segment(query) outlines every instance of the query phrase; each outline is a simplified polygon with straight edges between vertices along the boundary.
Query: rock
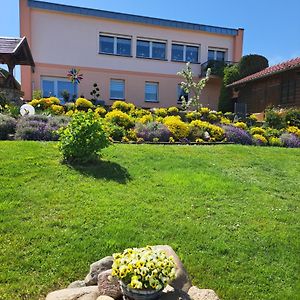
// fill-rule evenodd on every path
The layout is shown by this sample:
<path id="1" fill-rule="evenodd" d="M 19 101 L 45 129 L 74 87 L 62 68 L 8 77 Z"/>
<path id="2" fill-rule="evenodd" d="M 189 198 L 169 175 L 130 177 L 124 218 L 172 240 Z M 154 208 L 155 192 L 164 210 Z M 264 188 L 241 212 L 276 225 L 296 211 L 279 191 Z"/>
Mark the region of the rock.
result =
<path id="1" fill-rule="evenodd" d="M 198 287 L 194 286 L 193 286 L 189 289 L 188 294 L 191 299 L 192 300 L 220 300 L 219 298 L 213 290 L 207 289 L 199 289 Z"/>
<path id="2" fill-rule="evenodd" d="M 160 296 L 159 300 L 190 300 L 188 294 L 180 290 L 175 289 L 172 287 L 168 285 L 163 291 L 162 295 Z"/>
<path id="3" fill-rule="evenodd" d="M 75 281 L 70 284 L 69 285 L 67 288 L 75 288 L 84 287 L 86 286 L 85 281 L 81 280 L 77 280 L 79 281 Z"/>
<path id="4" fill-rule="evenodd" d="M 168 284 L 178 290 L 182 290 L 182 291 L 187 293 L 192 286 L 192 284 L 188 276 L 188 274 L 183 265 L 181 261 L 175 252 L 170 246 L 166 245 L 158 245 L 153 247 L 153 249 L 158 250 L 162 250 L 169 256 L 173 256 L 174 260 L 176 264 L 176 278 L 170 283 Z"/>
<path id="5" fill-rule="evenodd" d="M 100 273 L 98 277 L 98 288 L 100 295 L 103 295 L 111 297 L 115 299 L 120 298 L 118 297 L 122 296 L 122 292 L 118 280 L 111 275 L 111 271 L 113 270 L 108 270 Z"/>
<path id="6" fill-rule="evenodd" d="M 100 296 L 95 300 L 114 300 L 114 298 L 104 295 L 102 295 Z"/>
<path id="7" fill-rule="evenodd" d="M 112 256 L 108 256 L 90 265 L 90 271 L 88 275 L 86 276 L 85 280 L 85 284 L 86 286 L 97 285 L 97 283 L 98 275 L 102 272 L 111 269 L 113 262 L 113 258 Z"/>
<path id="8" fill-rule="evenodd" d="M 100 295 L 97 287 L 95 286 L 89 286 L 91 287 L 72 288 L 68 289 L 64 289 L 53 292 L 47 295 L 46 300 L 96 300 L 99 295 Z"/>

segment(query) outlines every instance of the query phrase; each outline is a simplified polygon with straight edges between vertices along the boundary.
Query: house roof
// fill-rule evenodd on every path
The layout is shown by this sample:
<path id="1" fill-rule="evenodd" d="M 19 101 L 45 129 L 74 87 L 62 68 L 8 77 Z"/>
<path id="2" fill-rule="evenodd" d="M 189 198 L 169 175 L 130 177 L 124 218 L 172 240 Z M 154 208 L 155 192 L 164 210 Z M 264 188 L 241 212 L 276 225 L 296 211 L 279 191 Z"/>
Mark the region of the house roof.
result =
<path id="1" fill-rule="evenodd" d="M 90 16 L 108 19 L 118 20 L 127 22 L 131 22 L 144 24 L 151 25 L 167 27 L 190 30 L 199 31 L 203 31 L 217 34 L 235 36 L 239 33 L 237 29 L 222 27 L 200 24 L 178 21 L 156 18 L 116 12 L 87 8 L 65 5 L 47 2 L 43 2 L 34 0 L 28 0 L 28 5 L 33 8 L 54 11 L 62 12 L 72 14 Z"/>
<path id="2" fill-rule="evenodd" d="M 29 65 L 33 67 L 35 65 L 33 59 L 28 43 L 26 37 L 21 38 L 5 37 L 0 37 L 0 63 L 4 64 L 23 65 Z"/>
<path id="3" fill-rule="evenodd" d="M 252 81 L 271 76 L 275 74 L 287 71 L 295 68 L 300 67 L 300 56 L 296 58 L 292 59 L 273 66 L 267 68 L 261 71 L 248 76 L 230 84 L 226 87 L 231 87 L 236 86 Z"/>

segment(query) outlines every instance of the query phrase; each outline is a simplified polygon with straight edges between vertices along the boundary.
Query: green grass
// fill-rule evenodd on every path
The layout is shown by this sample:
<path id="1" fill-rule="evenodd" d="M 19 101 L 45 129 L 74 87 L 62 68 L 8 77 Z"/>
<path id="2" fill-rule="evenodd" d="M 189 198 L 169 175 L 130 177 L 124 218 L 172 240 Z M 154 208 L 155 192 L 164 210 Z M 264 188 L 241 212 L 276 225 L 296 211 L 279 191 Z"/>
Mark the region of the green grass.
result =
<path id="1" fill-rule="evenodd" d="M 292 149 L 238 146 L 234 145 L 212 146 L 165 146 L 143 145 L 116 145 L 104 150 L 105 162 L 83 167 L 69 166 L 59 163 L 60 157 L 56 143 L 20 142 L 0 142 L 0 149 L 0 299 L 43 299 L 49 291 L 65 287 L 72 281 L 84 278 L 88 271 L 89 264 L 105 256 L 132 246 L 144 246 L 148 244 L 170 244 L 182 259 L 195 285 L 215 290 L 223 300 L 248 300 L 297 299 L 297 281 L 299 277 L 299 211 L 300 149 Z"/>

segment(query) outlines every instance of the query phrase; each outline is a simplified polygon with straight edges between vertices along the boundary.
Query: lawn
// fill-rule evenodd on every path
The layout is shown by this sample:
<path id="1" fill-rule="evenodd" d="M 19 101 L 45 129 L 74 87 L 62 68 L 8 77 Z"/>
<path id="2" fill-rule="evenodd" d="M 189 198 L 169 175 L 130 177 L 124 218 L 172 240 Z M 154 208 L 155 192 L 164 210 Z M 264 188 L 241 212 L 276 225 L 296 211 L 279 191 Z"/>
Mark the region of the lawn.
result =
<path id="1" fill-rule="evenodd" d="M 299 278 L 299 215 L 300 149 L 293 149 L 239 146 L 235 145 L 211 146 L 165 146 L 143 145 L 114 145 L 104 151 L 104 162 L 83 167 L 63 165 L 59 162 L 60 158 L 56 143 L 26 142 L 0 142 L 0 233 L 0 299 L 43 299 L 49 291 L 65 287 L 72 281 L 84 278 L 88 271 L 89 264 L 105 256 L 128 247 L 156 244 L 170 244 L 182 259 L 195 285 L 216 290 L 222 300 L 247 300 L 298 299 L 299 291 L 296 286 Z"/>

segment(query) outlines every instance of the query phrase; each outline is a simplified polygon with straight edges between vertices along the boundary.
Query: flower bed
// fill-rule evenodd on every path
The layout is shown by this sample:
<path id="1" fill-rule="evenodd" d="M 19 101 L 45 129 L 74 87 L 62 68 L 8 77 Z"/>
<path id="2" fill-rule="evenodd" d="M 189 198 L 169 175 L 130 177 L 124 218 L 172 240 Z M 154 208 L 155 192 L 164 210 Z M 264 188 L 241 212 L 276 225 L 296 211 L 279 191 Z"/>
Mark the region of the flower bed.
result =
<path id="1" fill-rule="evenodd" d="M 55 116 L 71 117 L 81 111 L 92 111 L 101 118 L 106 134 L 112 142 L 132 143 L 187 144 L 204 144 L 233 143 L 246 145 L 269 146 L 300 147 L 300 116 L 299 109 L 279 110 L 266 111 L 266 120 L 258 123 L 255 115 L 250 115 L 243 120 L 237 120 L 232 113 L 225 113 L 213 111 L 206 107 L 202 107 L 195 111 L 180 111 L 177 107 L 161 108 L 147 110 L 135 107 L 133 104 L 121 101 L 115 101 L 111 107 L 94 106 L 92 102 L 83 98 L 78 99 L 73 103 L 60 104 L 59 99 L 53 97 L 45 99 L 33 100 L 29 103 L 35 107 L 37 114 Z M 51 126 L 45 126 L 39 117 L 35 116 L 39 122 L 28 122 L 20 118 L 17 122 L 17 132 L 16 137 L 20 139 L 33 139 L 38 136 L 37 140 L 57 140 L 57 135 L 51 132 Z M 41 135 L 35 130 L 42 128 L 45 133 Z M 13 122 L 3 117 L 3 122 Z"/>

